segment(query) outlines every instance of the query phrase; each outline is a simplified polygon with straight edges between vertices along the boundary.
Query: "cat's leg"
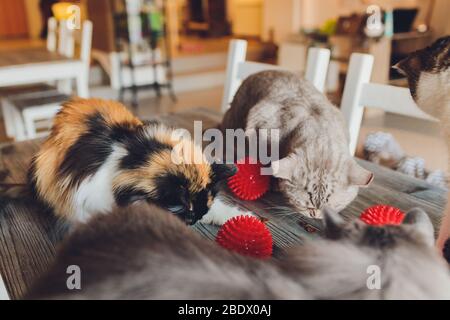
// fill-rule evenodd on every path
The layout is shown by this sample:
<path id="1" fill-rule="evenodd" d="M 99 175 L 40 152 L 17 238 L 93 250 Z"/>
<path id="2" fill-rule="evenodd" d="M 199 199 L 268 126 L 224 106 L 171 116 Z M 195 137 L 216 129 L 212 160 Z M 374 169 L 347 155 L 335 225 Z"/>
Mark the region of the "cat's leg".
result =
<path id="1" fill-rule="evenodd" d="M 227 203 L 219 197 L 216 197 L 210 209 L 206 215 L 205 214 L 201 220 L 201 222 L 208 224 L 223 225 L 227 221 L 232 218 L 239 216 L 254 216 L 253 212 L 242 210 L 242 209 Z"/>

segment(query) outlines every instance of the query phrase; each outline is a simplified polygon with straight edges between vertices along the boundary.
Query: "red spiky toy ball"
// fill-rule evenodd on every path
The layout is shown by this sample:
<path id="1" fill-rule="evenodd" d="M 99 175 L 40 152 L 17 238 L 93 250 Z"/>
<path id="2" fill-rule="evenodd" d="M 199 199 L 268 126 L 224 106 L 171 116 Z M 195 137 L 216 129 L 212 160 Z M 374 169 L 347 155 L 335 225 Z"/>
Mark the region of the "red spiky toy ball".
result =
<path id="1" fill-rule="evenodd" d="M 266 175 L 261 175 L 262 164 L 258 162 L 254 163 L 250 157 L 247 157 L 242 160 L 239 160 L 236 164 L 237 170 L 236 174 L 229 178 L 228 183 L 229 187 L 238 198 L 245 200 L 256 200 L 263 196 L 268 191 L 270 183 L 270 176 Z"/>
<path id="2" fill-rule="evenodd" d="M 263 222 L 252 216 L 238 216 L 229 220 L 222 226 L 217 235 L 216 242 L 224 248 L 238 253 L 244 255 L 262 259 L 269 258 L 272 254 L 272 250 L 273 240 L 270 232 Z"/>
<path id="3" fill-rule="evenodd" d="M 391 225 L 400 225 L 403 221 L 405 214 L 398 208 L 386 205 L 376 205 L 366 209 L 361 215 L 360 219 L 367 224 L 376 226 Z"/>

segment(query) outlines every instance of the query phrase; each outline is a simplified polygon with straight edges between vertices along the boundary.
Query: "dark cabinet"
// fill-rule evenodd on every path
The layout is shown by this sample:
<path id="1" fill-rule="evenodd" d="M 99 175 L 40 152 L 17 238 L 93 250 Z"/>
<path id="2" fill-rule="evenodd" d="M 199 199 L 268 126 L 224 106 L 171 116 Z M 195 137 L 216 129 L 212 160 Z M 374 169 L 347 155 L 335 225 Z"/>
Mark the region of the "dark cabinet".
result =
<path id="1" fill-rule="evenodd" d="M 230 35 L 231 31 L 231 26 L 227 16 L 227 11 L 226 0 L 187 0 L 187 18 L 185 22 L 185 28 L 187 33 L 196 33 L 202 36 L 215 37 Z"/>

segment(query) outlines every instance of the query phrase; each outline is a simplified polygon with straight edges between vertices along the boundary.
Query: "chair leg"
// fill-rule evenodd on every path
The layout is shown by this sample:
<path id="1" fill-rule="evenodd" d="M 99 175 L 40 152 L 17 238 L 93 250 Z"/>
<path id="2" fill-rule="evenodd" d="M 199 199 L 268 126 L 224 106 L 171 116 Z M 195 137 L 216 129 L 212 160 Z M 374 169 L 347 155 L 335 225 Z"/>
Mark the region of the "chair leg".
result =
<path id="1" fill-rule="evenodd" d="M 172 102 L 176 103 L 178 101 L 177 97 L 173 88 L 172 82 L 170 82 L 168 86 L 169 94 L 172 100 Z"/>
<path id="2" fill-rule="evenodd" d="M 72 83 L 71 79 L 67 79 L 65 80 L 61 80 L 57 82 L 57 85 L 58 91 L 62 92 L 69 95 L 71 94 L 73 90 L 72 89 Z"/>
<path id="3" fill-rule="evenodd" d="M 0 100 L 0 104 L 1 104 L 6 132 L 6 134 L 9 138 L 13 138 L 15 137 L 14 118 L 14 110 L 10 109 L 13 108 L 8 102 L 4 100 Z"/>
<path id="4" fill-rule="evenodd" d="M 132 88 L 132 106 L 133 108 L 137 108 L 139 104 L 138 103 L 138 90 L 136 85 L 133 85 Z"/>
<path id="5" fill-rule="evenodd" d="M 14 137 L 15 141 L 21 141 L 26 140 L 26 134 L 24 122 L 21 112 L 14 107 L 10 109 L 12 116 L 13 120 L 14 132 Z"/>
<path id="6" fill-rule="evenodd" d="M 77 93 L 79 97 L 84 98 L 89 98 L 89 81 L 88 70 L 84 70 L 77 76 L 76 80 L 77 88 Z"/>
<path id="7" fill-rule="evenodd" d="M 125 90 L 122 86 L 119 90 L 119 93 L 118 100 L 123 103 L 124 101 Z"/>
<path id="8" fill-rule="evenodd" d="M 32 139 L 36 138 L 37 134 L 36 130 L 35 121 L 34 117 L 33 117 L 25 111 L 22 114 L 24 119 L 26 135 L 27 140 L 28 139 Z"/>

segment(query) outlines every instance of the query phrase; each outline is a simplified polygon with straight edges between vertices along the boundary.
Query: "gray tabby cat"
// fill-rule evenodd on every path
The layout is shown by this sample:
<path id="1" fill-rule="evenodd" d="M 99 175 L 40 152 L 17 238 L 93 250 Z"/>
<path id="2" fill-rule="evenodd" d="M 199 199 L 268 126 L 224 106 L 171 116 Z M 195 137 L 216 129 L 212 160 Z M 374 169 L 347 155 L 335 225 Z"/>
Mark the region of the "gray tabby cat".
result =
<path id="1" fill-rule="evenodd" d="M 447 143 L 448 149 L 450 152 L 450 36 L 446 36 L 439 39 L 429 47 L 414 52 L 394 66 L 398 71 L 407 77 L 411 94 L 416 103 L 421 109 L 439 120 Z M 441 226 L 437 243 L 437 246 L 442 249 L 446 240 L 450 237 L 450 204 L 448 202 L 444 219 Z"/>
<path id="2" fill-rule="evenodd" d="M 222 122 L 221 129 L 243 129 L 247 132 L 260 129 L 280 129 L 280 160 L 271 162 L 274 175 L 278 180 L 278 188 L 288 199 L 298 212 L 313 218 L 321 218 L 321 209 L 325 206 L 338 210 L 342 209 L 356 197 L 359 187 L 367 187 L 373 178 L 373 174 L 359 166 L 351 156 L 348 147 L 348 133 L 341 114 L 337 108 L 330 103 L 326 97 L 307 81 L 292 73 L 284 71 L 264 71 L 248 77 L 239 88 Z"/>
<path id="3" fill-rule="evenodd" d="M 379 228 L 366 225 L 359 221 L 344 223 L 336 213 L 325 215 L 326 231 L 324 240 L 308 242 L 301 246 L 295 246 L 278 259 L 264 261 L 252 259 L 232 253 L 203 238 L 176 218 L 159 208 L 144 206 L 127 208 L 111 214 L 97 216 L 74 231 L 59 250 L 55 264 L 30 292 L 26 299 L 350 299 L 450 299 L 450 279 L 447 268 L 431 246 L 433 239 L 433 228 L 426 214 L 420 210 L 411 210 L 402 226 L 390 226 Z M 81 290 L 67 290 L 67 268 L 72 264 L 81 268 Z M 372 266 L 378 266 L 381 272 L 380 290 L 372 290 L 367 288 L 368 270 Z"/>

